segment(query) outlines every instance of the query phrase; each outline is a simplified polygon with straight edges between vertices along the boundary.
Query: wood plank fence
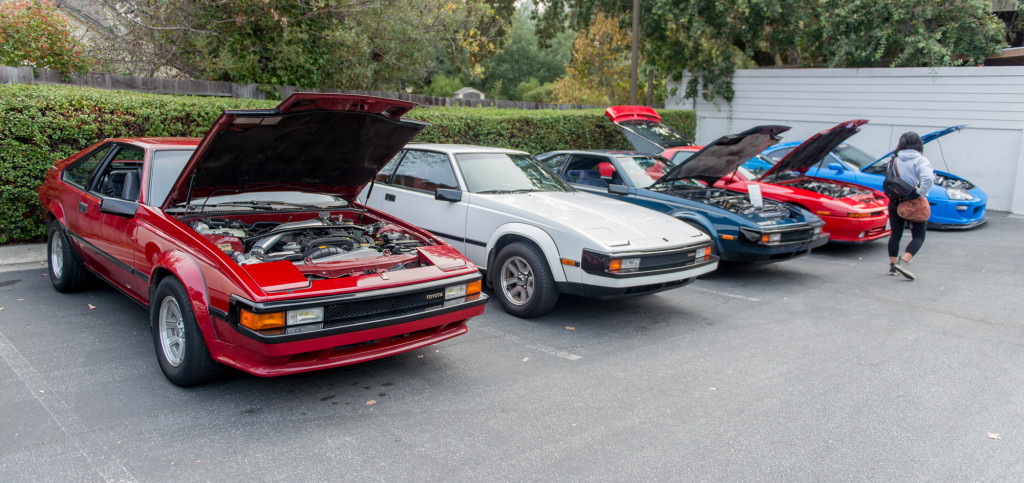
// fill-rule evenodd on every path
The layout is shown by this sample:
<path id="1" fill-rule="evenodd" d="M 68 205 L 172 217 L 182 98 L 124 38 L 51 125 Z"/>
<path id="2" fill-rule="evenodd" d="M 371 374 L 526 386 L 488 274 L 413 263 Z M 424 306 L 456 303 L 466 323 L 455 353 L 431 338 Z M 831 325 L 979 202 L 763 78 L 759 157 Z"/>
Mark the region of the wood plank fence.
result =
<path id="1" fill-rule="evenodd" d="M 550 104 L 531 102 L 489 99 L 463 99 L 420 95 L 401 92 L 362 90 L 302 88 L 293 86 L 277 86 L 258 84 L 242 84 L 229 82 L 182 79 L 135 77 L 92 73 L 65 77 L 60 71 L 43 68 L 0 66 L 0 84 L 36 84 L 71 85 L 113 90 L 123 90 L 162 94 L 206 96 L 257 99 L 277 98 L 282 99 L 295 92 L 323 92 L 368 95 L 406 100 L 425 106 L 457 106 L 511 108 L 534 110 L 539 109 L 549 109 L 566 110 L 598 107 L 578 104 Z"/>

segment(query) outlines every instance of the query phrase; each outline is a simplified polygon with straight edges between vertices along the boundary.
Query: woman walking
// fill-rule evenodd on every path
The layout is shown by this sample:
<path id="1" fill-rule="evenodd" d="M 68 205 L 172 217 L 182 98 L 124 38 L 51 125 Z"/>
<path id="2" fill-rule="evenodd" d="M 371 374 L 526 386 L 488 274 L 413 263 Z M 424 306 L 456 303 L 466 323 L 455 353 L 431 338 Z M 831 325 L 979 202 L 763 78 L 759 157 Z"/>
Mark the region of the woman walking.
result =
<path id="1" fill-rule="evenodd" d="M 895 164 L 895 170 L 899 177 L 916 188 L 913 198 L 926 197 L 933 184 L 934 174 L 931 164 L 923 155 L 923 144 L 919 135 L 913 131 L 905 133 L 900 137 L 895 156 L 891 162 Z M 894 276 L 900 274 L 913 281 L 916 277 L 909 269 L 909 262 L 919 251 L 925 239 L 927 223 L 910 223 L 912 238 L 901 257 L 897 258 L 905 226 L 908 222 L 899 216 L 897 207 L 903 200 L 890 200 L 888 208 L 891 225 L 891 233 L 888 243 L 888 253 L 890 261 L 889 274 Z"/>

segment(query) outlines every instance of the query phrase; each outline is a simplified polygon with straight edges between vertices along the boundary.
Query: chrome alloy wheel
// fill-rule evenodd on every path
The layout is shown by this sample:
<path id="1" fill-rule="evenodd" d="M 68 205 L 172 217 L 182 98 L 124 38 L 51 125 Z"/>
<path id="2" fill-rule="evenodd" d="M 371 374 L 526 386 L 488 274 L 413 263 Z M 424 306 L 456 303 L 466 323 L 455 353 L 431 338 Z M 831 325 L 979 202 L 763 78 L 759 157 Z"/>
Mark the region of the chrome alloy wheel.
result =
<path id="1" fill-rule="evenodd" d="M 184 321 L 178 302 L 173 296 L 166 296 L 161 303 L 159 311 L 158 329 L 163 353 L 169 365 L 176 367 L 180 366 L 183 360 L 185 346 Z"/>
<path id="2" fill-rule="evenodd" d="M 54 232 L 50 244 L 50 265 L 54 276 L 60 278 L 63 274 L 64 263 L 63 244 L 63 238 L 59 232 Z"/>
<path id="3" fill-rule="evenodd" d="M 501 286 L 504 296 L 511 302 L 516 305 L 523 305 L 529 302 L 533 296 L 535 285 L 535 279 L 533 271 L 529 264 L 522 257 L 514 256 L 506 260 L 502 266 L 501 271 Z"/>

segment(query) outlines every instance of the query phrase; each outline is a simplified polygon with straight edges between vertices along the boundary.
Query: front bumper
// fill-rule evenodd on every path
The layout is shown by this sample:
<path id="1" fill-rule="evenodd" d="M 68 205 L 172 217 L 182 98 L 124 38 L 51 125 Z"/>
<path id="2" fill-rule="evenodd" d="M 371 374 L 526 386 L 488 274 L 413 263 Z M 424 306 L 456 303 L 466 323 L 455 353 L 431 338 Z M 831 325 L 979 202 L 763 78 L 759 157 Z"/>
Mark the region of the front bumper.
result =
<path id="1" fill-rule="evenodd" d="M 639 273 L 625 274 L 621 276 L 596 275 L 585 273 L 581 282 L 556 282 L 561 293 L 600 299 L 607 299 L 649 294 L 683 286 L 693 282 L 696 278 L 717 269 L 719 258 L 712 255 L 708 260 L 690 265 L 683 268 L 655 274 L 647 273 Z"/>
<path id="2" fill-rule="evenodd" d="M 719 253 L 723 261 L 755 264 L 772 263 L 802 256 L 808 254 L 814 248 L 820 247 L 829 241 L 829 235 L 824 231 L 813 238 L 774 245 L 766 245 L 743 240 L 721 241 L 722 252 Z"/>
<path id="3" fill-rule="evenodd" d="M 968 229 L 984 224 L 987 220 L 985 212 L 987 204 L 987 195 L 977 187 L 969 191 L 975 198 L 971 200 L 956 200 L 935 196 L 932 192 L 928 199 L 932 211 L 928 223 L 928 228 L 939 229 Z"/>
<path id="4" fill-rule="evenodd" d="M 860 218 L 821 216 L 825 223 L 824 231 L 828 233 L 830 242 L 847 243 L 863 243 L 887 237 L 892 231 L 888 228 L 888 215 L 884 214 L 879 216 Z"/>
<path id="5" fill-rule="evenodd" d="M 488 297 L 481 293 L 455 299 L 409 303 L 409 297 L 439 289 L 443 294 L 444 286 L 481 278 L 477 274 L 470 277 L 460 277 L 414 287 L 400 287 L 368 293 L 316 299 L 303 299 L 261 304 L 247 301 L 236 296 L 232 297 L 231 311 L 223 317 L 212 318 L 219 337 L 226 343 L 214 357 L 218 361 L 257 376 L 275 376 L 323 369 L 357 363 L 393 355 L 436 343 L 466 333 L 466 320 L 483 313 Z M 290 310 L 289 309 L 325 305 L 325 312 L 335 316 L 325 316 L 325 322 L 259 331 L 255 331 L 238 324 L 237 311 L 242 307 L 257 312 Z M 383 309 L 371 311 L 375 306 Z"/>

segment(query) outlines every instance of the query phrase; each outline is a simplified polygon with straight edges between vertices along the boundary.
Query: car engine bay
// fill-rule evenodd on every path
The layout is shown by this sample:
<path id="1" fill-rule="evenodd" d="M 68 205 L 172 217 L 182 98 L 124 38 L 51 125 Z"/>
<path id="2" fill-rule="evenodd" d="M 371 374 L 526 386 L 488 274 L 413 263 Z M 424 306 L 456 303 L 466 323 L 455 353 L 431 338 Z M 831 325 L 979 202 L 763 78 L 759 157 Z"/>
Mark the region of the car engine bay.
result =
<path id="1" fill-rule="evenodd" d="M 689 189 L 687 190 L 674 190 L 669 192 L 673 195 L 711 205 L 735 213 L 751 217 L 755 216 L 767 220 L 786 218 L 792 216 L 792 212 L 784 205 L 766 200 L 762 206 L 758 207 L 751 202 L 748 194 L 720 189 Z"/>
<path id="2" fill-rule="evenodd" d="M 243 215 L 231 218 L 211 217 L 196 218 L 187 221 L 188 226 L 205 238 L 240 265 L 285 261 L 291 262 L 309 275 L 303 268 L 315 265 L 332 264 L 331 276 L 327 276 L 322 266 L 317 268 L 317 278 L 332 278 L 336 276 L 375 273 L 379 270 L 397 270 L 425 265 L 416 248 L 434 243 L 398 225 L 382 220 L 378 220 L 364 213 L 348 213 L 334 214 L 323 212 L 308 220 L 278 222 L 251 218 L 259 215 Z M 356 215 L 358 219 L 346 217 Z"/>
<path id="3" fill-rule="evenodd" d="M 818 180 L 807 178 L 802 178 L 792 182 L 779 183 L 780 185 L 787 186 L 814 192 L 836 199 L 848 198 L 852 198 L 856 196 L 867 195 L 874 199 L 873 190 L 857 186 Z"/>

